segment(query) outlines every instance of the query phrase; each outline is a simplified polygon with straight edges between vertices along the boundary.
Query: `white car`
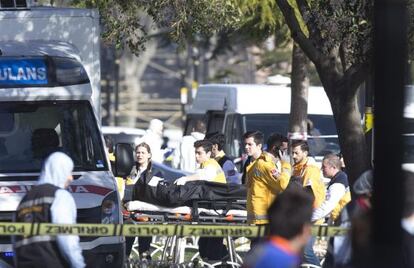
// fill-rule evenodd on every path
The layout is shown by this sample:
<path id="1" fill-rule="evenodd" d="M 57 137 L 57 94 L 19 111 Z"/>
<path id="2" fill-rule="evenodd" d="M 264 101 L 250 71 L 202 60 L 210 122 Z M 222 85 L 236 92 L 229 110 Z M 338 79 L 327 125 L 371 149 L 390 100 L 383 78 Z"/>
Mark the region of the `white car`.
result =
<path id="1" fill-rule="evenodd" d="M 123 127 L 117 127 L 103 126 L 102 129 L 103 135 L 111 137 L 114 146 L 118 143 L 128 143 L 135 147 L 140 142 L 146 131 L 142 129 Z M 163 163 L 158 163 L 154 161 L 153 162 L 154 173 L 161 172 L 164 179 L 171 182 L 178 178 L 189 174 L 190 173 L 181 170 L 172 168 L 168 166 Z M 177 140 L 181 138 L 183 132 L 173 130 L 172 132 L 167 130 L 165 134 L 166 137 L 170 136 L 174 139 L 173 141 L 177 142 Z"/>
<path id="2" fill-rule="evenodd" d="M 138 141 L 145 135 L 146 131 L 142 129 L 126 127 L 106 126 L 102 126 L 102 132 L 104 136 L 109 136 L 112 140 L 112 142 L 114 146 L 118 143 L 128 143 L 135 147 L 136 146 Z"/>

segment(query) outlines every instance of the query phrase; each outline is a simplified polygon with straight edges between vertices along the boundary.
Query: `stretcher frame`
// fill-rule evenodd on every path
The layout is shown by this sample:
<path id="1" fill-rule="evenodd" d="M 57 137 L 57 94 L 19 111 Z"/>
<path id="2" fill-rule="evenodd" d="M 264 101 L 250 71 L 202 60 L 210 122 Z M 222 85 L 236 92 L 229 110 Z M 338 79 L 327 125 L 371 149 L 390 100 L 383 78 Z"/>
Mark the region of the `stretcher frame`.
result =
<path id="1" fill-rule="evenodd" d="M 130 210 L 131 216 L 135 224 L 146 223 L 163 223 L 167 222 L 172 223 L 197 224 L 202 223 L 217 224 L 221 223 L 244 224 L 247 222 L 247 213 L 245 209 L 246 204 L 246 200 L 218 200 L 214 201 L 193 201 L 191 207 L 168 208 L 157 206 L 140 201 L 134 205 L 132 202 L 126 207 Z M 188 245 L 186 241 L 189 237 L 175 235 L 167 237 L 165 243 L 161 256 L 161 261 L 171 261 L 175 264 L 181 264 L 184 262 L 185 250 L 189 248 L 194 249 L 198 249 L 197 243 L 197 239 L 192 239 L 194 245 Z M 214 267 L 225 264 L 235 267 L 241 267 L 243 261 L 239 254 L 237 253 L 233 237 L 229 236 L 224 237 L 226 242 L 229 255 L 221 261 L 211 264 L 201 260 L 200 264 L 209 267 Z M 197 253 L 191 259 L 192 262 L 199 253 Z M 144 209 L 147 204 L 151 211 Z"/>

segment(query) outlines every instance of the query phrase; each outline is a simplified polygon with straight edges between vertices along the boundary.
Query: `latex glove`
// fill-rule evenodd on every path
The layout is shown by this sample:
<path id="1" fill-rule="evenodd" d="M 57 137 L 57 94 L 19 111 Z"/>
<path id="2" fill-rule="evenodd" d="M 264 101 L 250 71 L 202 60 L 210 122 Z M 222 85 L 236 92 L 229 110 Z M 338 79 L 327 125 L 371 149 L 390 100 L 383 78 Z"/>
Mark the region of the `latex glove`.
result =
<path id="1" fill-rule="evenodd" d="M 279 157 L 282 162 L 285 162 L 290 163 L 291 159 L 290 161 L 290 156 L 287 151 L 285 151 L 279 150 Z"/>
<path id="2" fill-rule="evenodd" d="M 179 185 L 186 185 L 184 184 L 188 181 L 186 177 L 181 177 L 174 181 L 174 184 Z"/>

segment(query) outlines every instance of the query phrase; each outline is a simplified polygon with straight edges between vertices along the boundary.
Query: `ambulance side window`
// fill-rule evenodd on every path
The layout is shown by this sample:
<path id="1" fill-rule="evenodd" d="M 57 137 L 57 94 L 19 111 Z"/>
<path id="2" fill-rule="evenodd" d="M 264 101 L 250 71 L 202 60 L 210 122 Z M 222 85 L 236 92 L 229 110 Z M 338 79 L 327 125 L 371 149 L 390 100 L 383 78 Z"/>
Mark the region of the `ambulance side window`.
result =
<path id="1" fill-rule="evenodd" d="M 209 121 L 208 119 L 207 133 L 212 132 L 216 132 L 216 131 L 221 133 L 223 128 L 224 118 L 225 115 L 224 112 L 209 111 L 208 114 Z"/>
<path id="2" fill-rule="evenodd" d="M 188 114 L 187 117 L 184 133 L 184 135 L 190 135 L 198 121 L 200 120 L 206 123 L 207 119 L 207 114 Z"/>

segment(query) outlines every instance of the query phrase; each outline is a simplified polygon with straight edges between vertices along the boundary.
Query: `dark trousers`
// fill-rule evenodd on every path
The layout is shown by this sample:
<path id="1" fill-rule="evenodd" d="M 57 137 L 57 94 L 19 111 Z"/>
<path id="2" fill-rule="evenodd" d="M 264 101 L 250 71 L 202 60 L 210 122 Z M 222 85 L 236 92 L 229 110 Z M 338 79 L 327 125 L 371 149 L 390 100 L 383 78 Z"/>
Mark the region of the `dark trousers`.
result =
<path id="1" fill-rule="evenodd" d="M 252 237 L 254 238 L 250 238 L 250 251 L 255 247 L 263 242 L 267 240 L 265 237 Z M 266 236 L 269 234 L 269 228 L 267 224 L 257 224 L 258 227 L 263 228 L 263 227 L 265 228 L 265 232 Z"/>
<path id="2" fill-rule="evenodd" d="M 138 237 L 138 251 L 140 255 L 145 252 L 150 250 L 150 246 L 152 239 L 151 237 Z M 132 250 L 133 243 L 135 239 L 135 237 L 126 237 L 126 256 L 128 257 L 130 254 Z"/>
<path id="3" fill-rule="evenodd" d="M 313 246 L 316 240 L 316 237 L 312 236 L 308 241 L 309 242 L 305 245 L 303 259 L 304 263 L 311 264 L 316 266 L 320 266 L 320 261 L 318 257 L 316 255 L 313 249 Z"/>
<path id="4" fill-rule="evenodd" d="M 198 244 L 199 248 L 199 252 L 202 259 L 215 260 L 219 260 L 223 259 L 227 254 L 228 256 L 228 251 L 226 247 L 223 243 L 223 238 L 221 237 L 218 238 L 214 237 L 200 237 Z"/>

